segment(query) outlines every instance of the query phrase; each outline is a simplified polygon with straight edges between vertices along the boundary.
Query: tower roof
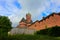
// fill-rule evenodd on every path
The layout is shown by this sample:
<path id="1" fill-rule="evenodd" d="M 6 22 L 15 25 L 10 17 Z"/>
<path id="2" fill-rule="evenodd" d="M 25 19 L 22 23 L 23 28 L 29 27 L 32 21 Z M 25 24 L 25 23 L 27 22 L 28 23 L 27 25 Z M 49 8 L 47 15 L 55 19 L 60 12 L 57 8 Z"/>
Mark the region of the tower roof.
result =
<path id="1" fill-rule="evenodd" d="M 25 22 L 25 18 L 21 18 L 23 19 L 19 22 Z"/>
<path id="2" fill-rule="evenodd" d="M 31 14 L 29 12 L 25 15 L 30 15 L 31 17 Z"/>

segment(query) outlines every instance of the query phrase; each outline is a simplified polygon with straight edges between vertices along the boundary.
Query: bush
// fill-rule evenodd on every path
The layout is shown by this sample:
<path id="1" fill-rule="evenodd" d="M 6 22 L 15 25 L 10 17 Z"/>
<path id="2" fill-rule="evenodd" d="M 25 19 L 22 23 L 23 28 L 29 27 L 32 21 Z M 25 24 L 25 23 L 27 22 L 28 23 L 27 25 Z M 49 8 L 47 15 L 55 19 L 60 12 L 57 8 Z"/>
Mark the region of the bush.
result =
<path id="1" fill-rule="evenodd" d="M 22 35 L 10 35 L 8 36 L 8 40 L 60 40 L 60 38 L 58 39 L 54 37 L 51 37 L 47 35 L 26 35 L 20 34 Z"/>
<path id="2" fill-rule="evenodd" d="M 35 33 L 40 35 L 42 34 L 43 35 L 55 36 L 60 36 L 60 27 L 59 26 L 55 26 L 55 27 L 50 28 L 38 31 Z"/>
<path id="3" fill-rule="evenodd" d="M 38 36 L 32 35 L 22 35 L 24 34 L 18 35 L 19 34 L 15 35 L 12 35 L 8 36 L 8 39 L 11 40 L 35 40 L 39 38 Z"/>
<path id="4" fill-rule="evenodd" d="M 56 36 L 60 36 L 60 27 L 56 27 L 58 26 L 54 27 L 51 29 L 51 34 L 49 35 Z"/>

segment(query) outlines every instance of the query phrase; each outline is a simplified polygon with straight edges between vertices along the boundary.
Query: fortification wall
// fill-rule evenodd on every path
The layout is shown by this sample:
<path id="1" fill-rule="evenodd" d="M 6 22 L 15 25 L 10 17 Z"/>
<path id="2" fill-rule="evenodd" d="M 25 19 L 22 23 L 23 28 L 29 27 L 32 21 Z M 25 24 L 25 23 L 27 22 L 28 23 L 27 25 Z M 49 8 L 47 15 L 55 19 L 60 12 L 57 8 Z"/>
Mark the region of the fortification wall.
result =
<path id="1" fill-rule="evenodd" d="M 56 26 L 60 26 L 60 15 L 56 14 L 51 15 L 50 17 L 46 17 L 48 18 L 41 20 L 43 21 L 38 21 L 31 25 L 28 29 L 31 29 L 40 30 L 53 27 Z"/>

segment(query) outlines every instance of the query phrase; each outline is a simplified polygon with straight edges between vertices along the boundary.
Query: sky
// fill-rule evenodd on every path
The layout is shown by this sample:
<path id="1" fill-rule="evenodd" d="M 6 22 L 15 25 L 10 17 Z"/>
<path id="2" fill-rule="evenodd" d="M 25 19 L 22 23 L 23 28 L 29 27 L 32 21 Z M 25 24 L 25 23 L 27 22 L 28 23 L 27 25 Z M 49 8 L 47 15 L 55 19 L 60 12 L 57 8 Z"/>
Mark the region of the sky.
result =
<path id="1" fill-rule="evenodd" d="M 15 27 L 18 25 L 20 20 L 24 17 L 24 19 L 27 12 L 28 14 L 28 12 L 32 15 L 32 19 L 33 21 L 40 20 L 43 18 L 41 17 L 45 17 L 54 12 L 58 13 L 59 11 L 60 13 L 60 0 L 0 0 L 0 15 L 4 16 L 8 16 L 8 17 L 12 23 L 12 26 Z"/>

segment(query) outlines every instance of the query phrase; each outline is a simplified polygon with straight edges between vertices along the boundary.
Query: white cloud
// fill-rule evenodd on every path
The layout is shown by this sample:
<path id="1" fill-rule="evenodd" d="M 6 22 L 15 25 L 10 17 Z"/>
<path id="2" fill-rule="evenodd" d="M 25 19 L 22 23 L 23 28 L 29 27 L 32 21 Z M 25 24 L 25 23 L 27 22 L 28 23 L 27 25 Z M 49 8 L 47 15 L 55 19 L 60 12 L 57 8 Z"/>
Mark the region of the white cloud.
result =
<path id="1" fill-rule="evenodd" d="M 45 0 L 19 0 L 19 4 L 20 2 L 22 7 L 22 12 L 24 13 L 29 12 L 32 14 L 33 18 L 36 16 L 40 15 L 42 11 L 44 11 L 48 4 L 49 7 L 49 4 L 45 2 L 48 2 Z M 23 12 L 23 11 L 24 11 L 25 12 Z"/>
<path id="2" fill-rule="evenodd" d="M 36 21 L 35 20 L 38 20 L 39 19 L 39 16 L 40 16 L 40 20 L 42 18 L 42 15 L 40 15 L 42 11 L 44 11 L 46 7 L 48 7 L 49 6 L 49 2 L 48 3 L 46 3 L 47 1 L 44 0 L 34 0 L 32 1 L 32 0 L 18 0 L 18 2 L 21 4 L 22 7 L 22 9 L 18 11 L 18 12 L 14 15 L 14 17 L 10 17 L 11 20 L 12 20 L 13 24 L 15 24 L 18 23 L 20 19 L 21 20 L 22 17 L 25 17 L 25 16 L 27 12 L 30 12 L 32 16 L 32 20 Z M 14 17 L 16 17 L 14 18 Z M 47 5 L 48 5 L 48 6 Z M 13 19 L 14 19 L 14 20 Z"/>
<path id="3" fill-rule="evenodd" d="M 43 11 L 46 15 L 49 15 L 51 12 L 56 12 L 56 11 L 59 12 L 60 10 L 59 10 L 60 8 L 58 8 L 60 6 L 60 1 L 59 0 L 0 0 L 0 2 L 2 2 L 2 3 L 0 3 L 0 15 L 6 15 L 6 14 L 11 14 L 7 16 L 9 17 L 13 24 L 12 24 L 14 27 L 16 27 L 21 19 L 22 17 L 25 17 L 26 13 L 30 12 L 32 16 L 32 20 L 36 21 L 35 20 L 40 20 L 42 18 L 43 15 L 42 14 Z M 18 3 L 20 3 L 21 7 L 22 7 L 21 9 L 18 8 L 13 4 L 13 2 L 17 1 Z M 6 3 L 4 4 L 4 2 Z M 1 4 L 4 4 L 4 5 Z M 5 5 L 5 6 L 4 6 Z M 3 12 L 4 11 L 4 12 Z"/>

